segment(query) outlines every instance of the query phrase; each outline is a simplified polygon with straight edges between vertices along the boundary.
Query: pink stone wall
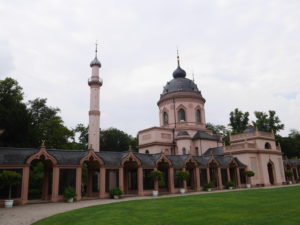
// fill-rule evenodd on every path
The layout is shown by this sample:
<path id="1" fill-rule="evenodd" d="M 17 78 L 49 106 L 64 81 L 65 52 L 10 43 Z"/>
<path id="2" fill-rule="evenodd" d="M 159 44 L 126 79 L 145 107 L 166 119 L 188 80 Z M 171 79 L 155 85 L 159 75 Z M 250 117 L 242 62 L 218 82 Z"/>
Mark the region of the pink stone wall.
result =
<path id="1" fill-rule="evenodd" d="M 184 124 L 197 127 L 200 129 L 204 129 L 205 127 L 205 112 L 204 103 L 201 99 L 189 98 L 176 98 L 175 101 L 175 105 L 172 99 L 166 100 L 164 101 L 159 104 L 159 108 L 160 126 L 169 127 L 174 127 L 175 125 L 175 117 L 176 119 L 176 124 L 180 124 L 180 122 L 178 118 L 178 111 L 181 107 L 185 110 L 186 120 Z M 169 123 L 168 125 L 164 125 L 163 118 L 163 112 L 167 112 L 168 113 Z M 196 121 L 196 110 L 199 109 L 201 113 L 201 121 L 200 123 Z M 175 109 L 175 115 L 174 112 L 174 107 Z"/>

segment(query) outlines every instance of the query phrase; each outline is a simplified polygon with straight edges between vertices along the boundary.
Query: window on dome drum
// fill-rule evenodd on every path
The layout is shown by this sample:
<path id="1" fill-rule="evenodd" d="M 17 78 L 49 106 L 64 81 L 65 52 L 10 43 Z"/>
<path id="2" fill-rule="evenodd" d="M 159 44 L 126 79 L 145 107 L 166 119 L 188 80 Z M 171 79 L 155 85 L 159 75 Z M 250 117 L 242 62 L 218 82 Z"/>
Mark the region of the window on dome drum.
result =
<path id="1" fill-rule="evenodd" d="M 178 114 L 178 118 L 180 122 L 182 122 L 186 121 L 185 114 L 185 110 L 181 108 L 180 110 L 179 108 Z"/>
<path id="2" fill-rule="evenodd" d="M 196 111 L 196 122 L 200 123 L 201 121 L 201 113 L 199 109 L 197 110 Z"/>
<path id="3" fill-rule="evenodd" d="M 271 149 L 271 147 L 270 143 L 266 142 L 265 145 L 265 149 Z"/>
<path id="4" fill-rule="evenodd" d="M 148 154 L 149 154 L 149 150 L 146 150 L 145 153 Z"/>
<path id="5" fill-rule="evenodd" d="M 169 113 L 165 112 L 163 114 L 163 124 L 166 125 L 168 124 L 168 114 Z"/>
<path id="6" fill-rule="evenodd" d="M 182 148 L 182 154 L 186 154 L 186 149 L 184 148 Z"/>

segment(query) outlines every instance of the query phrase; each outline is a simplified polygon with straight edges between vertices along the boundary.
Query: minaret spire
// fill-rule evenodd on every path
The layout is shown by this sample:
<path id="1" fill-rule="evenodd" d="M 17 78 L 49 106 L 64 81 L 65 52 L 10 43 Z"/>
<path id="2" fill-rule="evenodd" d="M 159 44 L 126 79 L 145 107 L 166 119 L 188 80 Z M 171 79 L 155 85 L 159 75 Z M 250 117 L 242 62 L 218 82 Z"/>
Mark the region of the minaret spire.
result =
<path id="1" fill-rule="evenodd" d="M 100 87 L 102 86 L 103 82 L 101 78 L 100 79 L 99 71 L 101 67 L 101 63 L 100 62 L 97 58 L 98 45 L 96 41 L 95 48 L 95 57 L 91 63 L 90 62 L 90 66 L 92 69 L 92 74 L 89 80 L 88 79 L 88 84 L 90 87 L 90 100 L 89 121 L 88 140 L 88 144 L 89 148 L 93 148 L 93 150 L 97 152 L 100 151 L 100 132 L 99 134 L 100 126 Z"/>

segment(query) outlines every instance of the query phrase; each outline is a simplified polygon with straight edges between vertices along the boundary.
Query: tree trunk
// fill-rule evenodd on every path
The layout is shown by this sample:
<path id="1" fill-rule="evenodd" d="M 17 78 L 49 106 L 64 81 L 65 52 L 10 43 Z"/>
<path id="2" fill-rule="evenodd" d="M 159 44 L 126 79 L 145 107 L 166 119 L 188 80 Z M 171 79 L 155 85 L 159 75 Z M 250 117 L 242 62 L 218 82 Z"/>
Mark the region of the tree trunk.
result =
<path id="1" fill-rule="evenodd" d="M 9 199 L 11 199 L 11 188 L 13 187 L 9 186 Z"/>

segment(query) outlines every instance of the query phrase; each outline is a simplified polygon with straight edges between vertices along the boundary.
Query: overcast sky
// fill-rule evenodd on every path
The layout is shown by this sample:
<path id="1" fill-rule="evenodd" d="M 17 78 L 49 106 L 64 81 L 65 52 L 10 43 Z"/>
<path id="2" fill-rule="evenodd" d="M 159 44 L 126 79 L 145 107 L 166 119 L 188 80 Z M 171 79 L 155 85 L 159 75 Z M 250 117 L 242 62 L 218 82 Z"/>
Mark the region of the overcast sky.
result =
<path id="1" fill-rule="evenodd" d="M 139 130 L 159 125 L 157 102 L 166 82 L 172 79 L 172 73 L 176 68 L 176 45 L 179 48 L 182 68 L 186 70 L 189 79 L 194 72 L 196 82 L 206 101 L 206 120 L 215 124 L 228 124 L 230 111 L 237 107 L 243 111 L 249 111 L 252 119 L 254 110 L 261 111 L 275 110 L 286 127 L 282 134 L 286 135 L 291 128 L 300 129 L 300 4 L 300 0 L 253 0 L 249 1 L 221 0 L 217 1 L 207 0 L 161 1 L 122 0 L 118 1 L 70 0 L 0 0 L 0 79 L 7 77 L 14 77 L 24 89 L 26 101 L 37 97 L 48 98 L 48 105 L 60 108 L 62 117 L 68 127 L 73 128 L 79 123 L 88 124 L 89 88 L 87 81 L 92 72 L 89 65 L 94 56 L 94 43 L 97 38 L 99 42 L 99 58 L 102 64 L 101 73 L 104 83 L 101 89 L 100 105 L 101 115 L 101 129 L 115 127 L 135 136 Z"/>

